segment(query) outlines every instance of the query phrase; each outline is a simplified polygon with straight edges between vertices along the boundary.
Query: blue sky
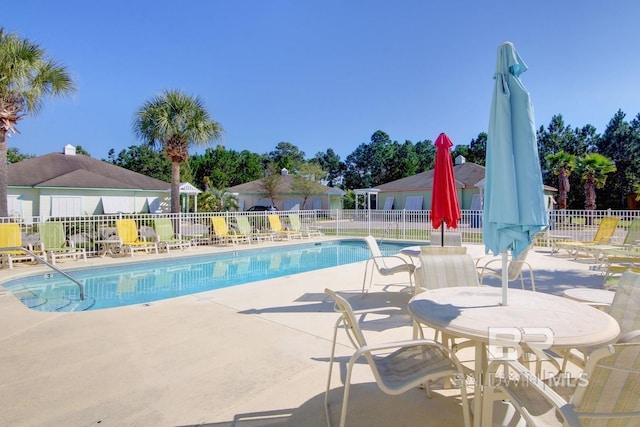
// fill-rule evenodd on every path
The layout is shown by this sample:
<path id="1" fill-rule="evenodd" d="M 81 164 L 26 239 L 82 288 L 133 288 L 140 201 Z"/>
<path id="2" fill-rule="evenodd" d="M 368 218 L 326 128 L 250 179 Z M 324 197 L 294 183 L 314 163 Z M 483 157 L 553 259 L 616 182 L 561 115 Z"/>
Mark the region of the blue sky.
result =
<path id="1" fill-rule="evenodd" d="M 572 127 L 593 124 L 600 134 L 619 108 L 626 113 L 629 121 L 640 112 L 640 33 L 637 28 L 640 5 L 636 0 L 503 2 L 416 0 L 251 0 L 47 1 L 21 0 L 6 7 L 1 26 L 41 45 L 53 59 L 68 67 L 79 91 L 70 98 L 47 101 L 42 113 L 19 122 L 20 133 L 8 142 L 25 153 L 40 155 L 60 151 L 65 144 L 80 145 L 97 158 L 106 158 L 110 147 L 118 151 L 139 143 L 131 129 L 133 114 L 145 101 L 166 89 L 178 89 L 202 97 L 213 118 L 226 129 L 222 143 L 228 149 L 268 153 L 282 140 L 298 146 L 309 157 L 332 148 L 343 159 L 362 143 L 367 143 L 375 130 L 383 130 L 396 141 L 433 139 L 445 131 L 455 144 L 467 144 L 481 132 L 487 132 L 497 46 L 511 40 L 530 69 L 521 77 L 532 98 L 537 126 L 548 125 L 553 114 L 561 114 Z"/>

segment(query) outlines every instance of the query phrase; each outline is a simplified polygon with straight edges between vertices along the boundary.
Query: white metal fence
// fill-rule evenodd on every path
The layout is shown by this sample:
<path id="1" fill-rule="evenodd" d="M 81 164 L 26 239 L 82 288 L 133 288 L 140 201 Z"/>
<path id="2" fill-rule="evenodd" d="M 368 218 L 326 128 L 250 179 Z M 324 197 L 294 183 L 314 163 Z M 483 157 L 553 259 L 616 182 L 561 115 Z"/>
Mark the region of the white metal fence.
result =
<path id="1" fill-rule="evenodd" d="M 60 218 L 0 218 L 0 222 L 16 222 L 21 225 L 23 245 L 35 245 L 39 242 L 38 225 L 45 221 L 58 221 L 64 224 L 67 237 L 76 244 L 86 248 L 88 254 L 96 254 L 99 250 L 99 240 L 105 240 L 114 235 L 116 218 L 135 218 L 141 236 L 153 238 L 153 220 L 157 218 L 172 218 L 177 236 L 198 240 L 199 244 L 214 243 L 210 217 L 224 215 L 230 228 L 237 228 L 235 221 L 236 216 L 247 216 L 254 230 L 269 230 L 268 212 L 227 212 L 222 213 L 139 214 L 102 215 Z M 430 211 L 384 210 L 301 210 L 294 212 L 299 215 L 303 226 L 318 227 L 326 236 L 349 237 L 360 237 L 371 235 L 377 238 L 417 241 L 428 241 L 433 231 L 430 219 Z M 640 215 L 640 211 L 598 211 L 568 210 L 550 212 L 549 229 L 537 236 L 537 245 L 548 245 L 552 236 L 562 236 L 585 241 L 592 239 L 602 217 L 620 217 L 615 235 L 616 239 L 623 240 L 631 221 Z M 445 233 L 461 233 L 463 243 L 482 243 L 482 211 L 463 210 L 461 220 L 456 230 L 446 230 Z M 287 216 L 291 211 L 273 212 L 280 216 L 284 227 L 290 227 Z"/>

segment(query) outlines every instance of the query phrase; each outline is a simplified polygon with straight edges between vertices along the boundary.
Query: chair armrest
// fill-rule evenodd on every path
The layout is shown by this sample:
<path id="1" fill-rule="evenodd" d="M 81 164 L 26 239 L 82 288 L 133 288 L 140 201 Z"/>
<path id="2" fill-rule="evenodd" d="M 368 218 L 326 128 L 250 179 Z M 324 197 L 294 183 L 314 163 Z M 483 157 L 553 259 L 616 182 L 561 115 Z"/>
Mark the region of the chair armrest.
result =
<path id="1" fill-rule="evenodd" d="M 540 378 L 535 375 L 526 367 L 517 361 L 511 360 L 502 360 L 493 362 L 489 365 L 488 374 L 490 379 L 494 376 L 500 366 L 504 366 L 509 372 L 515 372 L 518 376 L 523 384 L 534 390 L 551 405 L 557 409 L 562 415 L 567 425 L 571 427 L 581 427 L 582 425 L 577 415 L 573 410 L 574 405 L 568 402 Z M 509 387 L 505 386 L 499 387 L 508 393 Z"/>
<path id="2" fill-rule="evenodd" d="M 414 265 L 401 256 L 397 255 L 382 255 L 380 256 L 373 256 L 369 259 L 380 259 L 384 261 L 384 259 L 397 259 L 401 261 L 403 263 L 409 265 Z"/>
<path id="3" fill-rule="evenodd" d="M 619 343 L 624 343 L 637 342 L 640 337 L 640 330 L 634 330 L 629 332 L 628 332 L 620 336 L 617 341 Z"/>

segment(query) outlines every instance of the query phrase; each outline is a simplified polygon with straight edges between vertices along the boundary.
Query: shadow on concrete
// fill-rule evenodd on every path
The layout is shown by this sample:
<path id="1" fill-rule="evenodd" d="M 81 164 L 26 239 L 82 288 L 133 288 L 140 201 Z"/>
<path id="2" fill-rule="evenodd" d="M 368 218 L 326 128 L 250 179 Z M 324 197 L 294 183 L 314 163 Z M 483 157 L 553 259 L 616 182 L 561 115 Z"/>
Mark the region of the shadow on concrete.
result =
<path id="1" fill-rule="evenodd" d="M 421 426 L 446 427 L 463 425 L 462 412 L 459 394 L 448 390 L 434 390 L 430 399 L 424 391 L 416 388 L 398 396 L 386 395 L 377 388 L 376 383 L 352 384 L 349 398 L 346 425 L 356 427 Z M 184 425 L 178 427 L 249 427 L 266 426 L 301 427 L 321 427 L 327 426 L 324 411 L 324 393 L 320 393 L 296 408 L 266 410 L 249 413 L 237 414 L 234 419 L 227 422 L 207 423 Z M 330 389 L 329 397 L 332 425 L 339 425 L 343 386 Z"/>

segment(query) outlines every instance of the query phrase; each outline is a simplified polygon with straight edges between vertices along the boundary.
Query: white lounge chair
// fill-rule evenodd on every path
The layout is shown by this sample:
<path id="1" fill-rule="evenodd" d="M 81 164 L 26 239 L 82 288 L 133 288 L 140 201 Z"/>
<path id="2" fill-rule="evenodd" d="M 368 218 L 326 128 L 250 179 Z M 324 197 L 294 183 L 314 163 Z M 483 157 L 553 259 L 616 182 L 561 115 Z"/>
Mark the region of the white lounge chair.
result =
<path id="1" fill-rule="evenodd" d="M 460 386 L 464 425 L 470 427 L 470 415 L 462 366 L 452 351 L 432 340 L 420 339 L 378 344 L 368 344 L 360 328 L 354 312 L 348 301 L 331 290 L 326 288 L 324 292 L 335 301 L 335 310 L 342 314 L 335 323 L 327 384 L 324 401 L 327 426 L 331 427 L 331 417 L 329 405 L 329 394 L 338 333 L 338 329 L 344 329 L 355 350 L 348 363 L 345 377 L 340 420 L 340 427 L 345 426 L 346 422 L 351 379 L 354 365 L 364 359 L 369 366 L 379 388 L 386 394 L 398 395 L 424 384 L 429 392 L 429 381 L 453 377 L 458 380 Z"/>

